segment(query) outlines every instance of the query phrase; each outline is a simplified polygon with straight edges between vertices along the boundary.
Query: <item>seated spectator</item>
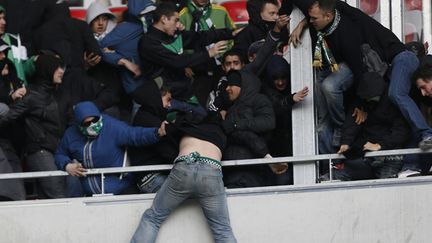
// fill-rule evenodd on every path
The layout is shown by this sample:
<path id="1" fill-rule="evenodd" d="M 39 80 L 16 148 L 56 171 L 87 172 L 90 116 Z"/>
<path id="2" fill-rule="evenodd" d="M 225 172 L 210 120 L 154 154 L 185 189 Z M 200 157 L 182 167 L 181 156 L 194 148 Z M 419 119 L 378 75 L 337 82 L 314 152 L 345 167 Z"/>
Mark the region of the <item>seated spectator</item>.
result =
<path id="1" fill-rule="evenodd" d="M 351 180 L 395 177 L 402 167 L 402 156 L 393 156 L 366 158 L 362 158 L 366 151 L 374 151 L 404 148 L 404 145 L 408 142 L 411 132 L 410 127 L 397 107 L 390 100 L 388 94 L 388 85 L 378 73 L 369 72 L 364 75 L 363 82 L 360 83 L 356 93 L 364 102 L 363 106 L 368 115 L 365 121 L 360 124 L 356 123 L 355 118 L 347 114 L 342 132 L 341 144 L 338 153 L 344 154 L 347 159 L 342 166 L 338 166 L 339 170 L 335 170 L 334 175 L 334 179 L 347 180 Z M 355 108 L 351 107 L 351 111 Z"/>
<path id="2" fill-rule="evenodd" d="M 101 179 L 99 175 L 85 175 L 86 169 L 113 167 L 121 167 L 124 161 L 125 147 L 130 145 L 137 146 L 149 145 L 157 142 L 161 136 L 165 136 L 165 123 L 161 124 L 160 128 L 152 128 L 132 127 L 107 115 L 100 113 L 96 106 L 91 102 L 86 101 L 76 104 L 74 111 L 76 124 L 67 129 L 59 145 L 55 154 L 55 159 L 58 169 L 67 171 L 70 175 L 81 177 L 81 182 L 83 190 L 86 195 L 98 194 L 102 193 Z M 119 194 L 124 193 L 134 192 L 132 185 L 133 179 L 131 174 L 124 175 L 114 174 L 105 175 L 105 193 Z"/>
<path id="3" fill-rule="evenodd" d="M 266 132 L 270 132 L 275 126 L 275 119 L 273 109 L 271 103 L 266 96 L 259 94 L 260 84 L 251 82 L 245 79 L 241 71 L 233 70 L 227 74 L 227 91 L 229 100 L 232 104 L 222 117 L 223 119 L 222 125 L 228 138 L 227 146 L 223 154 L 224 160 L 252 159 L 253 158 L 271 158 L 264 136 Z M 224 178 L 226 187 L 239 187 L 260 186 L 268 184 L 268 174 L 272 172 L 265 167 L 261 166 L 254 166 L 250 168 L 240 168 L 230 169 Z M 270 165 L 271 170 L 276 174 L 283 174 L 287 169 L 288 165 L 285 163 Z"/>
<path id="4" fill-rule="evenodd" d="M 415 89 L 420 92 L 423 97 L 416 99 L 421 105 L 429 108 L 432 107 L 432 66 L 428 65 L 423 65 L 418 68 L 413 74 L 412 79 L 415 85 Z M 428 174 L 430 169 L 432 165 L 432 154 L 427 153 L 429 154 L 405 155 L 404 165 L 401 171 L 397 177 L 401 178 L 416 176 Z M 415 142 L 414 142 L 414 146 L 409 147 L 416 147 Z M 414 137 L 414 141 L 418 139 Z"/>
<path id="5" fill-rule="evenodd" d="M 162 87 L 160 90 L 154 82 L 146 82 L 134 92 L 134 99 L 140 106 L 140 107 L 134 118 L 133 125 L 135 126 L 152 127 L 159 126 L 163 121 L 167 120 L 168 110 L 170 108 L 171 94 L 168 88 Z M 131 165 L 143 165 L 166 164 L 170 164 L 174 160 L 178 153 L 178 140 L 171 137 L 165 137 L 153 145 L 141 147 L 129 147 L 128 151 L 130 156 Z M 136 179 L 139 190 L 143 193 L 154 193 L 161 187 L 167 176 L 166 171 L 158 172 L 152 172 L 144 171 L 136 174 Z"/>
<path id="6" fill-rule="evenodd" d="M 24 118 L 25 122 L 26 142 L 25 140 L 26 166 L 29 171 L 50 171 L 57 170 L 55 164 L 53 155 L 63 132 L 63 124 L 60 119 L 61 114 L 54 96 L 57 86 L 61 84 L 64 71 L 63 62 L 58 58 L 51 55 L 40 55 L 36 62 L 36 76 L 29 86 L 27 94 L 10 105 L 10 111 L 4 116 L 0 117 L 0 126 L 13 123 L 19 118 Z M 40 198 L 59 198 L 64 197 L 63 177 L 45 177 L 36 180 L 40 188 Z"/>

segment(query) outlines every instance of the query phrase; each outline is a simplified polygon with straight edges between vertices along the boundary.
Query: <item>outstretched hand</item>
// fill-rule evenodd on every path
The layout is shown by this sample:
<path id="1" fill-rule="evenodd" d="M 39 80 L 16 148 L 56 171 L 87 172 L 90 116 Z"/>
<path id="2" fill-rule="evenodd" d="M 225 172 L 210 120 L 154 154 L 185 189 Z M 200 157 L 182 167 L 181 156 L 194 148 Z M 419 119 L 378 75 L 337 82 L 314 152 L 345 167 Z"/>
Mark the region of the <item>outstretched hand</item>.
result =
<path id="1" fill-rule="evenodd" d="M 309 90 L 307 86 L 304 87 L 304 88 L 296 92 L 293 96 L 293 101 L 297 103 L 298 102 L 303 101 L 308 94 Z"/>

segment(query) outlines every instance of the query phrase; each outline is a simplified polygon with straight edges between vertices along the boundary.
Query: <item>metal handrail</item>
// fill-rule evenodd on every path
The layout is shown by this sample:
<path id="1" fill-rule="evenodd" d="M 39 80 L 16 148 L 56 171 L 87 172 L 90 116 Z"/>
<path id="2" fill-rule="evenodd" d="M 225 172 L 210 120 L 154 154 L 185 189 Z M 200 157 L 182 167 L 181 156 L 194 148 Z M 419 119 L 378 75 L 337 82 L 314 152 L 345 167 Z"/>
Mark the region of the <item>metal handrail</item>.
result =
<path id="1" fill-rule="evenodd" d="M 331 161 L 337 159 L 344 159 L 345 157 L 340 154 L 322 154 L 320 155 L 307 155 L 283 157 L 268 158 L 254 159 L 222 161 L 222 166 L 233 166 L 254 165 L 263 164 L 286 163 L 306 163 L 312 161 L 327 160 Z M 140 166 L 118 167 L 106 168 L 88 169 L 85 175 L 105 174 L 149 171 L 170 170 L 174 165 L 147 165 L 145 166 Z M 56 176 L 65 176 L 70 175 L 66 172 L 62 171 L 42 171 L 38 172 L 31 172 L 9 173 L 0 173 L 0 179 L 21 179 L 36 178 Z M 371 152 L 367 152 L 364 157 L 378 157 L 394 155 L 404 155 L 426 153 L 432 153 L 432 150 L 424 151 L 417 148 L 407 149 L 387 150 Z"/>

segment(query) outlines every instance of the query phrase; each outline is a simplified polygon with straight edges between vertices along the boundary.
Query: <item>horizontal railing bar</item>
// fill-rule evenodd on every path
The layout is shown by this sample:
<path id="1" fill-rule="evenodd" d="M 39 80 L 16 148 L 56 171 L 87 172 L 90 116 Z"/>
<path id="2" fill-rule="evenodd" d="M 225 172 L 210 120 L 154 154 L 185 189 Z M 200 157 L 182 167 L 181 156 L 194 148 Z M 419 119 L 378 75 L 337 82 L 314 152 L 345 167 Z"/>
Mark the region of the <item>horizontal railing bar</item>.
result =
<path id="1" fill-rule="evenodd" d="M 287 157 L 265 158 L 257 159 L 235 160 L 222 161 L 222 166 L 231 166 L 254 165 L 261 164 L 284 163 L 304 163 L 312 161 L 335 159 L 344 159 L 345 157 L 340 154 L 323 154 L 321 155 L 314 155 L 292 156 Z M 138 166 L 120 167 L 106 168 L 88 169 L 85 175 L 92 175 L 104 173 L 106 174 L 135 172 L 169 170 L 174 166 L 171 164 L 169 165 L 154 165 Z M 41 171 L 37 172 L 4 173 L 0 175 L 0 179 L 21 179 L 36 178 L 56 176 L 67 176 L 69 173 L 62 171 Z M 404 155 L 426 153 L 432 153 L 432 150 L 424 151 L 417 148 L 407 149 L 387 150 L 371 152 L 366 152 L 365 157 L 374 157 L 396 155 Z"/>

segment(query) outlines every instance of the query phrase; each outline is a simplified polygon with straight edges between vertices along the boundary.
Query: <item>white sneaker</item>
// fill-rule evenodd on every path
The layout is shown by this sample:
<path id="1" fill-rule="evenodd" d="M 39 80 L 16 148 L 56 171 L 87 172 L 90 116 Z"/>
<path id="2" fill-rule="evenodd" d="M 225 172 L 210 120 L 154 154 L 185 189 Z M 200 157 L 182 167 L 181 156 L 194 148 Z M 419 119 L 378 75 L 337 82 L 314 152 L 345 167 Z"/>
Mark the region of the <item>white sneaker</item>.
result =
<path id="1" fill-rule="evenodd" d="M 408 170 L 404 170 L 398 173 L 398 178 L 405 178 L 410 177 L 419 176 L 421 175 L 420 171 L 413 170 L 407 169 Z"/>

